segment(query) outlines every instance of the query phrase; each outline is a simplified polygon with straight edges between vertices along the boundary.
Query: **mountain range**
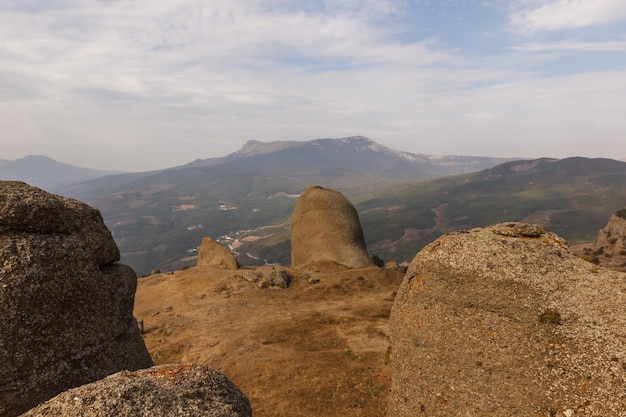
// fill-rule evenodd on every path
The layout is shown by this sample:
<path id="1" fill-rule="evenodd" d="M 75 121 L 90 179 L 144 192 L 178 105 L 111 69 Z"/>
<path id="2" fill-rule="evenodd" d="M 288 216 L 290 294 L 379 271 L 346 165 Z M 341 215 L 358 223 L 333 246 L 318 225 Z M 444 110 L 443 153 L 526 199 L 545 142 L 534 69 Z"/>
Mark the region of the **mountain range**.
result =
<path id="1" fill-rule="evenodd" d="M 474 156 L 438 156 L 400 152 L 381 145 L 366 137 L 356 136 L 338 139 L 317 139 L 303 142 L 297 141 L 275 141 L 271 142 L 249 141 L 239 150 L 223 157 L 197 160 L 181 166 L 156 171 L 127 174 L 89 181 L 59 190 L 80 199 L 88 199 L 109 192 L 118 192 L 125 188 L 132 189 L 162 183 L 199 183 L 203 181 L 226 177 L 235 177 L 239 178 L 259 175 L 294 178 L 303 178 L 306 185 L 310 180 L 331 181 L 341 177 L 360 178 L 370 177 L 389 179 L 404 179 L 434 177 L 475 171 L 493 166 L 512 159 Z"/>
<path id="2" fill-rule="evenodd" d="M 19 180 L 46 190 L 51 191 L 64 186 L 108 175 L 120 174 L 122 171 L 109 171 L 78 167 L 63 163 L 58 162 L 51 158 L 39 155 L 30 155 L 13 161 L 7 160 L 0 160 L 0 179 L 7 180 Z"/>
<path id="3" fill-rule="evenodd" d="M 363 136 L 337 139 L 318 139 L 305 142 L 287 141 L 266 142 L 250 141 L 236 152 L 220 158 L 200 159 L 181 166 L 157 171 L 111 175 L 56 188 L 55 192 L 84 201 L 100 210 L 122 253 L 122 261 L 130 265 L 141 275 L 155 269 L 172 270 L 195 264 L 195 257 L 203 237 L 211 237 L 230 247 L 242 265 L 257 265 L 267 263 L 290 264 L 289 220 L 297 197 L 308 186 L 316 184 L 340 191 L 352 201 L 358 210 L 369 252 L 385 260 L 408 261 L 424 246 L 445 232 L 492 224 L 503 221 L 524 221 L 537 223 L 574 243 L 592 241 L 614 211 L 626 207 L 626 163 L 609 159 L 578 158 L 522 160 L 465 156 L 433 156 L 395 151 Z"/>
<path id="4" fill-rule="evenodd" d="M 123 254 L 123 260 L 142 274 L 153 268 L 166 269 L 180 268 L 191 261 L 203 236 L 221 238 L 224 244 L 230 243 L 246 230 L 272 230 L 271 226 L 289 220 L 297 194 L 312 184 L 324 185 L 353 194 L 359 190 L 366 194 L 392 183 L 474 171 L 501 163 L 507 159 L 466 156 L 429 156 L 395 151 L 364 137 L 350 137 L 339 139 L 320 139 L 304 142 L 286 141 L 268 142 L 250 141 L 238 151 L 224 157 L 198 160 L 186 165 L 158 171 L 107 176 L 62 188 L 57 192 L 87 202 L 100 209 Z M 289 243 L 281 229 L 275 245 L 266 240 L 258 243 L 265 248 L 258 254 L 243 252 L 240 258 L 241 263 L 288 262 Z"/>

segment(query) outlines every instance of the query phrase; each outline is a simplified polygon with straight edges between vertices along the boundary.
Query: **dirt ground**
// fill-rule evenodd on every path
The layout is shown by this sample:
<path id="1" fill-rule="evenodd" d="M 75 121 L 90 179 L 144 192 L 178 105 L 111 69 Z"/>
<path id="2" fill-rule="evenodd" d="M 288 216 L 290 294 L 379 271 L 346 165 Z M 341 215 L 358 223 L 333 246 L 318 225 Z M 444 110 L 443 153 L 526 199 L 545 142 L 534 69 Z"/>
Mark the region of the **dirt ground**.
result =
<path id="1" fill-rule="evenodd" d="M 210 365 L 224 373 L 249 397 L 255 417 L 274 416 L 377 416 L 385 415 L 390 382 L 388 319 L 396 290 L 404 275 L 397 269 L 369 268 L 339 271 L 321 266 L 314 271 L 279 267 L 291 275 L 291 286 L 286 289 L 262 288 L 242 278 L 247 269 L 230 270 L 196 267 L 174 273 L 153 275 L 139 280 L 135 303 L 135 317 L 144 323 L 144 339 L 155 364 L 180 362 Z"/>

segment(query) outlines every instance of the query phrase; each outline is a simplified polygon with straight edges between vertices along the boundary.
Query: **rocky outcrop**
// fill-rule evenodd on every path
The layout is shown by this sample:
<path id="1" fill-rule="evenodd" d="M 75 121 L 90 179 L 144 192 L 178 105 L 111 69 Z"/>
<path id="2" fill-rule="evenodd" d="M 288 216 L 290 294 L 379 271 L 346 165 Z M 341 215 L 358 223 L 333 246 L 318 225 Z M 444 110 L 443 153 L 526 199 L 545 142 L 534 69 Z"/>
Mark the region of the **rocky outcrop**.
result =
<path id="1" fill-rule="evenodd" d="M 598 264 L 604 267 L 620 271 L 626 272 L 626 208 L 612 215 L 606 227 L 599 231 L 594 247 L 584 247 L 582 256 L 594 263 Z"/>
<path id="2" fill-rule="evenodd" d="M 198 254 L 197 262 L 197 266 L 204 266 L 225 269 L 238 269 L 239 265 L 236 259 L 229 250 L 214 240 L 206 236 L 202 241 Z"/>
<path id="3" fill-rule="evenodd" d="M 0 181 L 0 417 L 15 416 L 69 388 L 94 381 L 121 370 L 149 367 L 152 363 L 132 315 L 137 278 L 131 268 L 117 263 L 120 253 L 98 211 L 78 201 L 51 194 L 23 183 Z"/>
<path id="4" fill-rule="evenodd" d="M 271 287 L 284 289 L 289 287 L 291 279 L 288 273 L 284 269 L 268 268 L 257 268 L 257 269 L 246 271 L 243 275 L 244 279 L 250 282 L 256 283 L 259 288 L 266 288 Z"/>
<path id="5" fill-rule="evenodd" d="M 252 413 L 248 399 L 236 386 L 221 373 L 207 366 L 195 365 L 164 365 L 134 372 L 124 371 L 109 376 L 99 381 L 69 390 L 25 413 L 22 417 L 106 417 L 110 416 L 131 417 L 139 416 L 162 417 L 178 416 L 197 417 L 251 417 Z"/>
<path id="6" fill-rule="evenodd" d="M 626 275 L 601 268 L 572 255 L 566 243 L 555 234 L 544 232 L 540 226 L 516 223 L 506 223 L 489 227 L 447 234 L 425 247 L 413 260 L 398 291 L 390 319 L 391 331 L 392 388 L 388 414 L 395 417 L 410 416 L 619 416 L 626 415 Z"/>
<path id="7" fill-rule="evenodd" d="M 372 265 L 372 261 L 368 256 L 357 211 L 347 198 L 337 191 L 317 186 L 313 186 L 306 189 L 299 198 L 295 206 L 291 219 L 291 260 L 293 266 L 304 266 L 330 262 L 350 268 L 359 268 Z"/>

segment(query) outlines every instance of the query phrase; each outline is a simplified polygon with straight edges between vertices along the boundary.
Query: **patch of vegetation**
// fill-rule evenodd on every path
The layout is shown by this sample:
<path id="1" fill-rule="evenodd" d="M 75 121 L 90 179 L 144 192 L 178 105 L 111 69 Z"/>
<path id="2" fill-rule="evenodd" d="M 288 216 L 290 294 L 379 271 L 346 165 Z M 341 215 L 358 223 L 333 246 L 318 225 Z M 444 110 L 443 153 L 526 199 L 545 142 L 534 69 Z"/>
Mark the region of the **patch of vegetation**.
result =
<path id="1" fill-rule="evenodd" d="M 619 217 L 623 219 L 626 219 L 626 208 L 620 210 L 615 213 L 617 217 Z"/>
<path id="2" fill-rule="evenodd" d="M 371 257 L 371 259 L 374 264 L 375 265 L 379 267 L 384 267 L 385 263 L 386 262 L 377 255 L 378 254 L 372 254 Z"/>

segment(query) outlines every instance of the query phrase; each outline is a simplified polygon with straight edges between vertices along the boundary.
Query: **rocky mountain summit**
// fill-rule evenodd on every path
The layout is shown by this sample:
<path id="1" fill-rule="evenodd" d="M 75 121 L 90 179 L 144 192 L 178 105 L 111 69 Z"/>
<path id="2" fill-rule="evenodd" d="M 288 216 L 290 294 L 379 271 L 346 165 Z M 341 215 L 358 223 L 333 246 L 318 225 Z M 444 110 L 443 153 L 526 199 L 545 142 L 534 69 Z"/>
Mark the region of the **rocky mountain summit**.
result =
<path id="1" fill-rule="evenodd" d="M 168 417 L 178 415 L 188 417 L 252 417 L 249 401 L 245 395 L 221 373 L 207 366 L 183 364 L 158 366 L 133 372 L 122 371 L 90 384 L 71 389 L 42 404 L 22 415 L 24 417 L 107 417 L 111 416 L 128 417 L 146 416 L 155 417 Z"/>
<path id="2" fill-rule="evenodd" d="M 249 395 L 256 416 L 290 415 L 295 417 L 321 415 L 379 416 L 384 414 L 389 383 L 387 320 L 395 291 L 403 275 L 397 267 L 383 269 L 373 265 L 366 252 L 358 216 L 350 201 L 337 191 L 311 186 L 300 196 L 293 214 L 291 248 L 295 265 L 231 268 L 224 268 L 211 257 L 191 268 L 169 274 L 158 274 L 140 279 L 135 314 L 146 323 L 146 343 L 156 363 L 190 361 L 215 366 L 226 374 Z M 219 260 L 226 256 L 226 249 L 205 238 L 203 242 Z"/>
<path id="3" fill-rule="evenodd" d="M 374 266 L 366 252 L 358 215 L 349 200 L 334 190 L 313 186 L 300 196 L 292 217 L 292 265 L 236 268 L 227 249 L 207 238 L 197 265 L 182 271 L 149 275 L 138 282 L 132 269 L 118 263 L 119 252 L 98 211 L 78 201 L 54 195 L 22 183 L 0 181 L 0 417 L 12 417 L 38 405 L 25 416 L 175 415 L 249 417 L 253 407 L 258 417 L 279 415 L 341 417 L 394 416 L 626 416 L 626 276 L 576 257 L 563 239 L 538 225 L 512 222 L 448 233 L 418 252 L 404 277 L 397 265 Z M 624 239 L 612 227 L 605 241 Z M 133 313 L 145 326 L 142 340 Z M 230 380 L 250 396 L 250 401 Z"/>
<path id="4" fill-rule="evenodd" d="M 388 414 L 392 416 L 567 416 L 625 416 L 626 409 L 626 276 L 622 273 L 604 269 L 573 255 L 564 240 L 536 225 L 520 223 L 503 223 L 494 226 L 450 233 L 429 244 L 414 258 L 399 289 L 391 315 L 392 385 Z"/>

